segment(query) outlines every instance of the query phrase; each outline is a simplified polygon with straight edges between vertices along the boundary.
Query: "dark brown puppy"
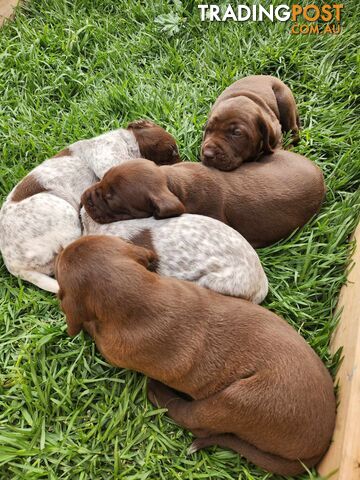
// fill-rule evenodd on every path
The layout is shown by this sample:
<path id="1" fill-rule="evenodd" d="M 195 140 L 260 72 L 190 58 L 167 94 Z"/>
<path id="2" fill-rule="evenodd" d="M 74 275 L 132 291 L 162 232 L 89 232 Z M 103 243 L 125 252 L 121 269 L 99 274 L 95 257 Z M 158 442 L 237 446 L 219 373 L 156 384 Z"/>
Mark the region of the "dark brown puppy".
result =
<path id="1" fill-rule="evenodd" d="M 181 161 L 176 143 L 174 137 L 161 127 L 158 125 L 148 120 L 142 119 L 130 123 L 126 128 L 132 131 L 138 143 L 141 155 L 144 158 L 152 160 L 158 165 L 173 164 Z"/>
<path id="2" fill-rule="evenodd" d="M 248 163 L 231 172 L 224 172 L 210 168 L 198 163 L 184 162 L 171 166 L 159 167 L 143 160 L 135 160 L 109 170 L 100 182 L 96 183 L 83 193 L 82 202 L 90 216 L 99 223 L 110 223 L 114 221 L 152 216 L 163 218 L 179 215 L 185 212 L 206 215 L 224 222 L 239 232 L 255 247 L 262 247 L 273 243 L 287 236 L 297 228 L 303 226 L 319 209 L 325 193 L 325 187 L 321 170 L 307 158 L 294 153 L 282 150 L 278 150 L 271 155 L 265 156 L 260 161 Z"/>
<path id="3" fill-rule="evenodd" d="M 294 143 L 298 141 L 299 118 L 295 101 L 291 91 L 284 83 L 275 77 L 258 75 L 246 77 L 237 81 L 230 86 L 219 96 L 211 110 L 206 125 L 201 151 L 201 159 L 204 164 L 222 170 L 232 170 L 240 166 L 243 162 L 256 159 L 263 153 L 272 153 L 276 147 L 281 146 L 282 136 L 281 132 L 292 131 Z"/>
<path id="4" fill-rule="evenodd" d="M 316 464 L 328 448 L 334 426 L 335 401 L 331 377 L 318 357 L 298 333 L 283 320 L 268 310 L 241 299 L 221 295 L 191 283 L 163 277 L 147 270 L 154 260 L 154 252 L 129 244 L 115 237 L 89 236 L 76 240 L 59 255 L 56 267 L 56 277 L 60 286 L 59 298 L 67 319 L 69 335 L 75 335 L 83 329 L 93 337 L 100 351 L 111 364 L 141 372 L 156 380 L 149 383 L 149 397 L 152 402 L 168 409 L 168 414 L 180 425 L 192 431 L 199 439 L 194 442 L 190 451 L 216 444 L 236 450 L 257 465 L 267 470 L 284 475 L 294 475 L 304 470 L 300 461 L 309 467 Z M 185 400 L 168 387 L 187 394 L 193 401 Z"/>

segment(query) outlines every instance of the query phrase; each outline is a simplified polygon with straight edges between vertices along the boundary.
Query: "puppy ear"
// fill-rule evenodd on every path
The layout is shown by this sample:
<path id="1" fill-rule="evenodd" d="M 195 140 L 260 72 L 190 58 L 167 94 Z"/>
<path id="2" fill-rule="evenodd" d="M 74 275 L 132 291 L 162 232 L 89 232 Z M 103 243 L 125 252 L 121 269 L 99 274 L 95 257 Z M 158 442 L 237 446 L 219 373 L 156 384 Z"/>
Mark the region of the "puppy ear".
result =
<path id="1" fill-rule="evenodd" d="M 137 129 L 150 128 L 156 126 L 152 121 L 144 119 L 140 119 L 129 123 L 127 127 L 127 129 Z"/>
<path id="2" fill-rule="evenodd" d="M 135 261 L 142 265 L 146 268 L 151 271 L 155 271 L 157 266 L 158 258 L 156 254 L 153 250 L 146 248 L 134 245 L 132 245 L 132 255 Z"/>
<path id="3" fill-rule="evenodd" d="M 263 145 L 263 149 L 264 153 L 273 153 L 279 139 L 278 139 L 274 130 L 270 122 L 265 120 L 262 114 L 258 118 L 258 122 L 259 128 L 262 138 Z"/>
<path id="4" fill-rule="evenodd" d="M 186 211 L 185 207 L 181 201 L 168 189 L 164 190 L 164 191 L 158 194 L 154 195 L 150 198 L 152 205 L 153 203 L 154 210 L 153 214 L 156 219 L 168 218 L 181 215 Z"/>
<path id="5" fill-rule="evenodd" d="M 68 329 L 67 329 L 69 336 L 74 336 L 78 334 L 83 328 L 83 321 L 86 315 L 85 310 L 82 304 L 80 302 L 83 300 L 76 301 L 72 298 L 68 296 L 63 297 L 61 301 L 61 307 L 65 314 L 67 323 Z"/>

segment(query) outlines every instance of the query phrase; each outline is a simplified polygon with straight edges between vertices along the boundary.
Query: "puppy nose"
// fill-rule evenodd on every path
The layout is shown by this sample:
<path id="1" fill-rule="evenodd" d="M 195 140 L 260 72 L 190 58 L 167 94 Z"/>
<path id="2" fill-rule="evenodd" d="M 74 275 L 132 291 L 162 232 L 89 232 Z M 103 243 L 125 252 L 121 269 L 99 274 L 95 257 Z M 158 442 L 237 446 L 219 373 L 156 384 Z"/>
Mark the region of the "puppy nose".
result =
<path id="1" fill-rule="evenodd" d="M 215 155 L 215 151 L 212 149 L 208 147 L 206 147 L 203 151 L 203 155 L 204 159 L 209 160 L 210 160 L 214 159 Z"/>

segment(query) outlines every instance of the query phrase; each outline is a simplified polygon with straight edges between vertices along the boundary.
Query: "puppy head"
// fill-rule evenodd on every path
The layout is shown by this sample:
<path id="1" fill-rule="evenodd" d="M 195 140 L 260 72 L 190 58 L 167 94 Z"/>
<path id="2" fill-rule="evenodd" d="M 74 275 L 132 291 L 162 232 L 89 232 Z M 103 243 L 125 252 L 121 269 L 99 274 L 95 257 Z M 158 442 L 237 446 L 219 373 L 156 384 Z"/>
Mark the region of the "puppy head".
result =
<path id="1" fill-rule="evenodd" d="M 143 218 L 153 216 L 157 218 L 165 218 L 179 215 L 185 212 L 185 207 L 175 195 L 168 189 L 166 176 L 162 169 L 154 164 L 143 159 L 137 159 L 112 168 L 105 175 L 101 181 L 88 188 L 82 196 L 81 202 L 90 216 L 99 223 L 108 223 L 135 218 Z"/>
<path id="2" fill-rule="evenodd" d="M 122 290 L 127 290 L 140 266 L 149 269 L 157 259 L 153 251 L 126 242 L 117 237 L 105 236 L 85 236 L 68 245 L 57 257 L 55 267 L 55 275 L 60 287 L 58 296 L 67 321 L 69 335 L 74 336 L 82 330 L 87 331 L 94 339 L 99 332 L 107 318 L 111 317 L 114 306 L 114 295 L 121 302 L 126 302 L 126 298 L 121 297 Z"/>
<path id="3" fill-rule="evenodd" d="M 172 164 L 180 162 L 180 158 L 177 146 L 174 137 L 161 127 L 150 121 L 146 120 L 137 120 L 129 124 L 127 128 L 132 131 L 138 143 L 140 151 L 142 157 L 152 161 L 159 165 Z"/>
<path id="4" fill-rule="evenodd" d="M 262 110 L 255 102 L 246 97 L 241 96 L 223 101 L 211 113 L 207 123 L 201 148 L 201 159 L 204 164 L 225 171 L 230 171 L 240 166 L 245 161 L 255 160 L 261 152 L 272 153 L 281 136 L 280 124 L 276 125 Z"/>

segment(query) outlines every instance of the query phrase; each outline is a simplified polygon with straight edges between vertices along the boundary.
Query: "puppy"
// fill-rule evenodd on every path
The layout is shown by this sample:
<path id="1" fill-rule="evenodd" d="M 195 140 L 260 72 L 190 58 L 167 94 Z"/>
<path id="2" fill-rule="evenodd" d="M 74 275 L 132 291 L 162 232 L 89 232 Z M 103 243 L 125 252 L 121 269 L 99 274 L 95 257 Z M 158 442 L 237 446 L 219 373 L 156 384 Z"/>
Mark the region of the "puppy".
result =
<path id="1" fill-rule="evenodd" d="M 152 251 L 129 244 L 116 237 L 87 236 L 77 240 L 59 254 L 56 266 L 56 277 L 60 286 L 61 307 L 66 314 L 69 334 L 74 335 L 83 329 L 91 335 L 106 360 L 115 366 L 139 371 L 156 380 L 149 383 L 149 398 L 154 404 L 167 409 L 170 417 L 181 426 L 191 430 L 198 439 L 192 444 L 191 451 L 215 444 L 236 450 L 250 461 L 267 470 L 284 475 L 295 475 L 316 464 L 326 452 L 334 429 L 335 401 L 331 377 L 319 358 L 298 333 L 283 320 L 266 309 L 243 300 L 221 295 L 188 282 L 162 277 L 146 269 L 156 258 Z M 188 395 L 191 399 L 184 399 L 178 392 Z"/>
<path id="2" fill-rule="evenodd" d="M 157 218 L 163 218 L 179 215 L 185 212 L 210 216 L 227 224 L 242 234 L 253 247 L 261 247 L 269 245 L 287 236 L 297 228 L 303 226 L 319 209 L 324 197 L 325 187 L 322 173 L 318 167 L 305 157 L 282 150 L 277 150 L 271 155 L 265 156 L 258 162 L 247 163 L 232 172 L 224 172 L 210 168 L 198 163 L 184 162 L 177 165 L 159 167 L 142 159 L 109 170 L 102 180 L 89 188 L 82 196 L 82 202 L 91 217 L 99 223 L 105 223 L 133 218 L 141 218 L 153 215 Z"/>
<path id="3" fill-rule="evenodd" d="M 296 103 L 290 89 L 281 81 L 275 77 L 258 75 L 246 77 L 237 81 L 227 88 L 218 98 L 213 106 L 206 124 L 201 150 L 201 159 L 204 164 L 222 170 L 233 170 L 246 161 L 255 160 L 262 154 L 268 154 L 273 152 L 275 148 L 281 145 L 282 137 L 281 132 L 292 131 L 294 144 L 298 141 L 299 119 Z"/>
<path id="4" fill-rule="evenodd" d="M 102 225 L 93 221 L 83 208 L 81 214 L 85 235 L 112 235 L 117 236 L 141 246 L 149 248 L 156 254 L 156 261 L 153 266 L 154 270 L 161 275 L 175 277 L 179 279 L 188 280 L 223 294 L 240 297 L 255 303 L 261 303 L 267 295 L 268 287 L 267 279 L 256 252 L 240 234 L 226 225 L 208 217 L 187 214 L 169 219 L 157 220 L 153 218 L 138 219 Z"/>
<path id="5" fill-rule="evenodd" d="M 30 282 L 45 290 L 56 293 L 59 287 L 55 279 L 50 277 L 54 274 L 54 258 L 61 249 L 72 241 L 81 236 L 81 225 L 79 220 L 80 198 L 83 191 L 102 176 L 111 167 L 141 155 L 160 164 L 176 162 L 180 160 L 175 140 L 172 136 L 160 127 L 149 121 L 142 120 L 128 124 L 128 129 L 118 129 L 91 139 L 77 142 L 41 164 L 33 170 L 12 190 L 0 211 L 0 249 L 5 263 L 10 273 Z"/>

